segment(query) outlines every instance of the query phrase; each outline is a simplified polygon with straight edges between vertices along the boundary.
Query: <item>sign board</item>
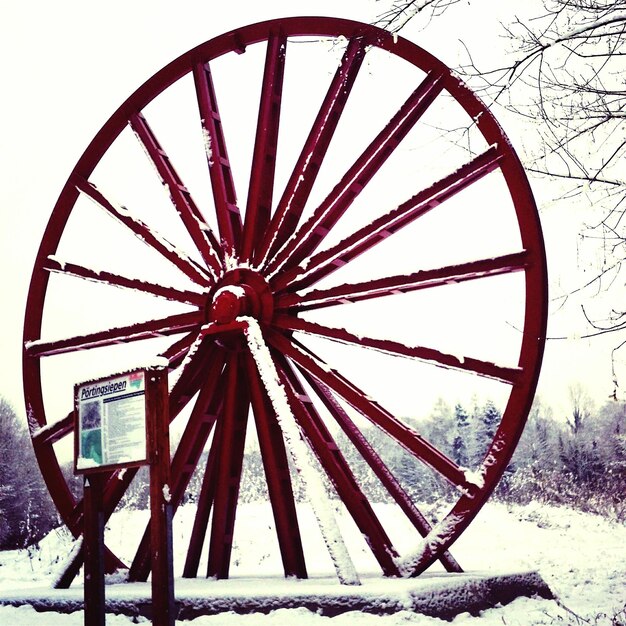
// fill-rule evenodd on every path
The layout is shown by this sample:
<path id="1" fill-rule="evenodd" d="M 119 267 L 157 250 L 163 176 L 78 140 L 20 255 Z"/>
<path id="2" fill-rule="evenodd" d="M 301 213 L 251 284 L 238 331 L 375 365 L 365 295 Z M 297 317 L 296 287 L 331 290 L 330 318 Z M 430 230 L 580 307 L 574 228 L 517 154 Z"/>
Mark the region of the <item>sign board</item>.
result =
<path id="1" fill-rule="evenodd" d="M 104 529 L 105 523 L 104 496 L 107 475 L 103 470 L 148 464 L 150 469 L 150 532 L 152 605 L 154 626 L 174 626 L 176 614 L 173 571 L 171 479 L 169 432 L 168 370 L 160 365 L 77 384 L 74 388 L 75 472 L 84 474 L 83 517 L 83 548 L 74 561 L 80 566 L 79 558 L 83 558 L 84 586 L 84 614 L 86 626 L 105 626 L 106 613 L 104 566 Z"/>
<path id="2" fill-rule="evenodd" d="M 146 405 L 146 370 L 138 370 L 101 379 L 89 381 L 75 385 L 74 390 L 75 448 L 75 473 L 83 473 L 91 471 L 144 464 L 147 460 Z"/>

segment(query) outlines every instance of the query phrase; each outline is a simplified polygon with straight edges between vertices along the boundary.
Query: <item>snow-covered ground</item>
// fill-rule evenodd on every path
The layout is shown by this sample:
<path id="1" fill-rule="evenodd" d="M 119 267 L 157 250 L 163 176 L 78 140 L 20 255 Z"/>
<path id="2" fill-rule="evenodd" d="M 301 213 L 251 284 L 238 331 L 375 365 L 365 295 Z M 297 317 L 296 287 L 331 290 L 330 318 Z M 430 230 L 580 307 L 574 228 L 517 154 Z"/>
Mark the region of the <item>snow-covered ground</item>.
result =
<path id="1" fill-rule="evenodd" d="M 626 528 L 598 517 L 566 509 L 536 505 L 512 507 L 490 502 L 454 547 L 453 552 L 465 569 L 493 573 L 537 569 L 558 597 L 559 601 L 521 598 L 504 607 L 485 611 L 476 617 L 465 614 L 458 615 L 451 623 L 455 626 L 526 626 L 544 624 L 592 624 L 598 626 L 626 624 Z M 249 585 L 252 576 L 282 576 L 269 506 L 265 504 L 242 505 L 238 518 L 230 585 Z M 201 617 L 185 623 L 194 626 L 272 626 L 280 625 L 327 626 L 395 626 L 409 624 L 431 626 L 449 623 L 405 611 L 386 616 L 349 612 L 331 618 L 301 609 L 278 609 L 268 614 L 237 615 L 232 613 Z M 66 533 L 55 531 L 46 538 L 37 552 L 17 551 L 0 553 L 0 595 L 49 584 L 60 568 L 60 559 L 68 553 L 71 543 Z M 332 575 L 333 569 L 311 511 L 304 506 L 300 514 L 310 575 Z M 0 625 L 27 625 L 71 626 L 83 624 L 83 614 L 79 611 L 69 615 L 46 613 L 44 619 L 29 606 L 0 608 Z M 132 545 L 131 536 L 142 532 L 145 512 L 122 512 L 106 536 L 107 545 L 123 557 Z M 374 570 L 374 566 L 361 540 L 350 528 L 351 522 L 339 514 L 339 522 L 358 571 Z M 378 513 L 400 551 L 410 549 L 405 530 L 390 506 L 378 506 Z M 192 507 L 184 507 L 176 516 L 174 529 L 175 549 L 182 550 L 193 514 Z M 129 625 L 131 618 L 109 615 L 106 624 Z M 183 562 L 182 557 L 175 560 L 175 569 L 179 571 Z"/>

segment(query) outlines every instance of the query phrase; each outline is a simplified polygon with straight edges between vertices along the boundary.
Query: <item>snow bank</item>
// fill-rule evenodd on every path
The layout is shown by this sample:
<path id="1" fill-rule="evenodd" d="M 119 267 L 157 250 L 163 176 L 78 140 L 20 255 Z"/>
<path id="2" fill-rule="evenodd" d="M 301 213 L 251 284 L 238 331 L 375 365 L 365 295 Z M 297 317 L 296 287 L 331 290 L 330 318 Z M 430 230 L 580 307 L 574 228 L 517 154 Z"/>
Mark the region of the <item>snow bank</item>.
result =
<path id="1" fill-rule="evenodd" d="M 244 614 L 257 613 L 270 614 L 281 609 L 296 609 L 304 607 L 316 615 L 333 617 L 346 612 L 358 612 L 379 615 L 391 614 L 405 611 L 450 620 L 463 611 L 474 613 L 506 603 L 523 594 L 552 597 L 549 591 L 536 572 L 495 576 L 485 576 L 477 574 L 463 574 L 428 576 L 409 580 L 385 579 L 374 577 L 364 580 L 361 588 L 340 586 L 332 578 L 307 580 L 258 578 L 221 581 L 202 579 L 181 579 L 175 582 L 179 621 L 228 612 Z M 5 592 L 3 601 L 14 604 L 27 603 L 36 610 L 44 611 L 75 612 L 82 607 L 82 589 L 76 588 L 69 590 L 33 590 L 30 594 Z M 149 582 L 107 586 L 107 607 L 110 612 L 135 617 L 139 615 L 150 616 L 151 590 Z"/>
<path id="2" fill-rule="evenodd" d="M 477 618 L 464 611 L 449 622 L 403 610 L 390 615 L 375 615 L 361 611 L 351 611 L 332 617 L 317 614 L 303 607 L 243 615 L 231 611 L 179 623 L 194 626 L 348 626 L 397 626 L 411 624 L 423 626 L 503 626 L 523 626 L 578 623 L 569 611 L 573 611 L 596 626 L 611 626 L 611 616 L 626 606 L 626 567 L 624 563 L 626 528 L 599 517 L 562 508 L 536 504 L 523 507 L 511 507 L 489 502 L 451 550 L 466 571 L 480 570 L 484 579 L 495 579 L 504 571 L 537 569 L 559 598 L 560 605 L 555 600 L 519 598 L 504 607 L 482 610 Z M 245 595 L 247 584 L 274 594 L 282 582 L 271 508 L 267 502 L 241 505 L 235 530 L 233 576 L 230 581 L 189 581 L 198 585 L 237 585 Z M 48 590 L 61 560 L 71 549 L 72 541 L 68 533 L 54 531 L 46 538 L 31 560 L 25 550 L 0 553 L 0 596 L 27 592 L 36 586 L 45 596 L 44 584 Z M 291 594 L 294 598 L 308 587 L 323 585 L 325 594 L 344 594 L 358 589 L 339 585 L 332 577 L 333 569 L 314 516 L 308 505 L 298 505 L 298 515 L 303 535 L 313 545 L 305 549 L 311 580 L 295 582 L 299 591 Z M 126 560 L 131 556 L 147 519 L 145 511 L 121 511 L 119 520 L 106 533 L 107 545 Z M 0 607 L 0 624 L 21 625 L 71 626 L 84 623 L 81 610 L 69 615 L 46 614 L 45 620 L 30 607 Z M 414 539 L 392 505 L 375 505 L 376 512 L 402 554 L 411 549 Z M 359 572 L 374 572 L 376 566 L 357 533 L 348 533 L 351 522 L 344 514 L 337 514 L 338 522 Z M 179 572 L 184 560 L 179 551 L 185 548 L 194 511 L 192 504 L 181 508 L 174 519 L 175 567 Z M 386 581 L 375 575 L 363 573 L 359 592 L 385 593 L 384 584 L 409 584 L 413 581 Z M 129 618 L 109 616 L 106 624 L 123 625 L 133 623 Z M 129 594 L 137 594 L 139 589 L 133 585 L 116 585 Z M 81 597 L 80 580 L 66 593 Z M 435 572 L 418 580 L 435 582 L 441 575 Z M 396 597 L 410 597 L 396 589 Z M 377 592 L 371 585 L 376 580 Z"/>

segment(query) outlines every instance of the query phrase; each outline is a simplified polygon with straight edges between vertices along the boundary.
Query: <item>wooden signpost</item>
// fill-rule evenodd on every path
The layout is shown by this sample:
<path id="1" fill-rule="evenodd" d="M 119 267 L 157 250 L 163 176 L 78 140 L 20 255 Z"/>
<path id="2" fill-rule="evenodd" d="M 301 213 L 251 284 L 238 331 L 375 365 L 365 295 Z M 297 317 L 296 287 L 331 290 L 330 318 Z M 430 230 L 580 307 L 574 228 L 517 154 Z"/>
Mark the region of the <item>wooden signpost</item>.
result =
<path id="1" fill-rule="evenodd" d="M 170 493 L 170 461 L 167 369 L 160 367 L 151 367 L 75 385 L 74 396 L 75 442 L 74 471 L 84 476 L 84 516 L 83 543 L 84 565 L 84 604 L 85 624 L 89 626 L 105 626 L 104 545 L 104 516 L 102 501 L 105 472 L 146 464 L 150 466 L 151 544 L 152 558 L 152 608 L 154 626 L 173 626 L 175 622 L 172 534 L 171 530 L 172 512 Z"/>

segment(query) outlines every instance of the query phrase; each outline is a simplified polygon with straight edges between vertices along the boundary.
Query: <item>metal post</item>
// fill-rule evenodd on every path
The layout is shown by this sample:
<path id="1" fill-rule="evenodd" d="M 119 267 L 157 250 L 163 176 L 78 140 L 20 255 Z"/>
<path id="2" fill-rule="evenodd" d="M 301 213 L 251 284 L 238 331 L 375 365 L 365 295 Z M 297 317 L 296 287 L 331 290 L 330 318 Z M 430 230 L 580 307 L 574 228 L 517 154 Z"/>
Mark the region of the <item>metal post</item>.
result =
<path id="1" fill-rule="evenodd" d="M 148 445 L 148 455 L 150 466 L 151 540 L 152 564 L 152 609 L 154 626 L 174 626 L 176 615 L 174 593 L 173 566 L 171 487 L 170 472 L 169 423 L 167 370 L 163 368 L 148 368 L 146 372 L 146 402 Z"/>
<path id="2" fill-rule="evenodd" d="M 104 516 L 102 502 L 102 483 L 101 476 L 95 473 L 84 475 L 84 526 L 83 535 L 84 567 L 84 620 L 85 626 L 105 626 L 105 596 L 104 573 Z"/>

